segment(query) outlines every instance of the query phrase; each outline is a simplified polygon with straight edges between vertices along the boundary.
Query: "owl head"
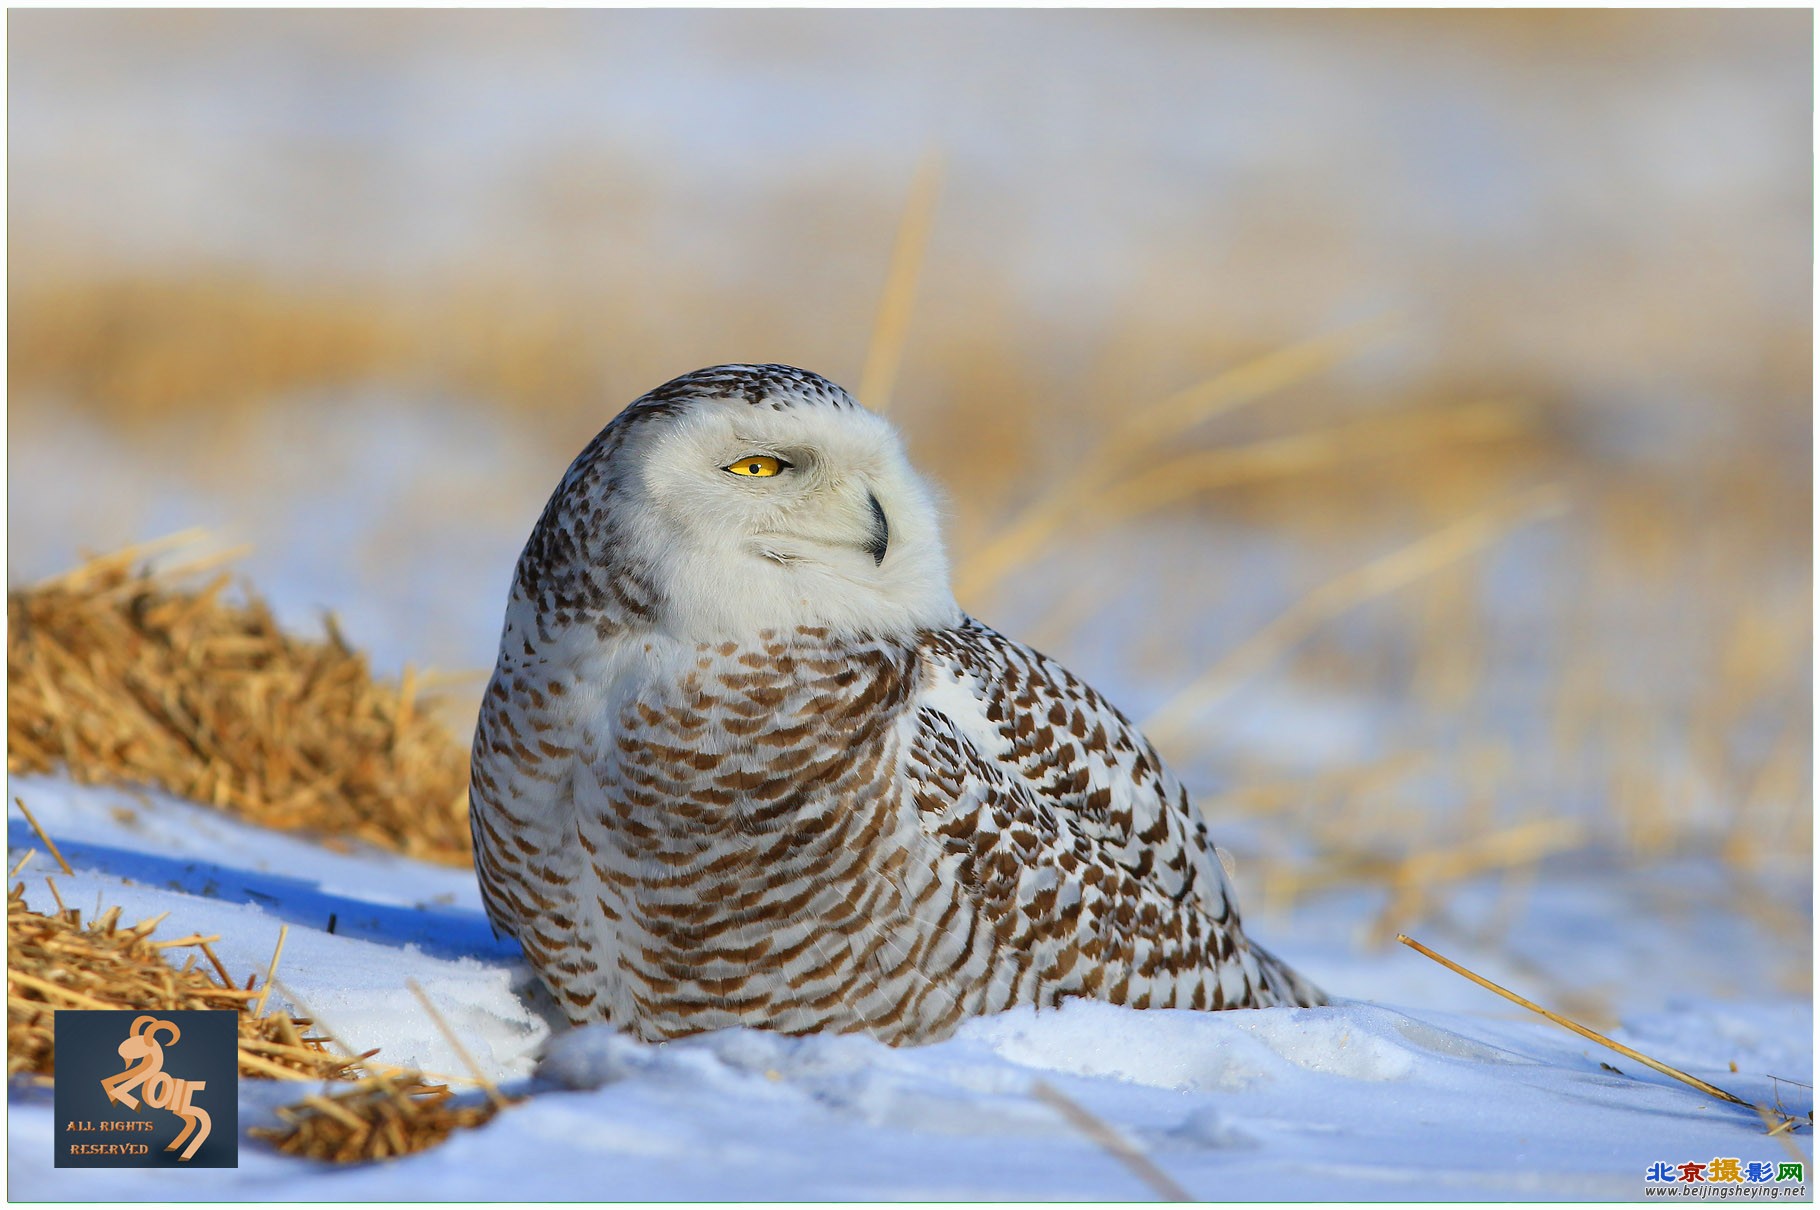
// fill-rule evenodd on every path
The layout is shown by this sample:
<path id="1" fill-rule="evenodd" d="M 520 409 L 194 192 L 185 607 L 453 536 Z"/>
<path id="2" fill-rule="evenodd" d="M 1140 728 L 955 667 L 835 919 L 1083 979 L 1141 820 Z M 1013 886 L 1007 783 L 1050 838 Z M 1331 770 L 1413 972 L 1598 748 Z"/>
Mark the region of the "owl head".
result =
<path id="1" fill-rule="evenodd" d="M 780 365 L 727 365 L 686 374 L 643 396 L 620 413 L 570 467 L 520 559 L 518 590 L 559 623 L 646 627 L 694 641 L 717 641 L 806 625 L 883 636 L 957 623 L 934 495 L 910 465 L 895 428 L 825 378 Z"/>

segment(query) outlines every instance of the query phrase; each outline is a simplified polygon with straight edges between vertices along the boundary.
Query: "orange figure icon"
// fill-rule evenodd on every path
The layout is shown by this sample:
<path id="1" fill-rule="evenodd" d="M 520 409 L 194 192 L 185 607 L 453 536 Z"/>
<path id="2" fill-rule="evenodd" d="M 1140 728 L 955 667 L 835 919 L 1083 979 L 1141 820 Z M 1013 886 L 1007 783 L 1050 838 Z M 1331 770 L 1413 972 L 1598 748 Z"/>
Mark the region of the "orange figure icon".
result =
<path id="1" fill-rule="evenodd" d="M 188 1161 L 209 1135 L 212 1123 L 206 1111 L 191 1104 L 192 1095 L 206 1086 L 205 1082 L 178 1079 L 163 1070 L 164 1046 L 157 1038 L 160 1031 L 169 1031 L 168 1045 L 176 1045 L 182 1033 L 174 1022 L 143 1014 L 135 1019 L 128 1036 L 118 1047 L 118 1053 L 129 1064 L 124 1071 L 100 1081 L 109 1100 L 137 1111 L 140 1103 L 130 1090 L 142 1085 L 146 1104 L 151 1107 L 165 1109 L 185 1119 L 184 1130 L 164 1149 L 173 1151 L 190 1138 L 189 1144 L 179 1158 Z"/>

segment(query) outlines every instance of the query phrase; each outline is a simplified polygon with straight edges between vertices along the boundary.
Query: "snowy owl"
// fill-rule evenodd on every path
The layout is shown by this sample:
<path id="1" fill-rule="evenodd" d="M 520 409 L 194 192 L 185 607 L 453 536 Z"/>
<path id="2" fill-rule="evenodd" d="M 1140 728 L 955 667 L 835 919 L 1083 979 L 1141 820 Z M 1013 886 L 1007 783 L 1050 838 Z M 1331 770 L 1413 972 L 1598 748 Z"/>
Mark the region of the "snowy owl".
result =
<path id="1" fill-rule="evenodd" d="M 968 1016 L 1086 996 L 1131 1006 L 1210 1009 L 1321 1004 L 1323 993 L 1244 936 L 1231 887 L 1188 794 L 1132 723 L 1065 668 L 965 615 L 952 597 L 936 507 L 890 424 L 821 376 L 782 365 L 728 365 L 684 375 L 628 405 L 574 460 L 543 511 L 515 568 L 498 657 L 474 734 L 470 812 L 478 879 L 491 921 L 513 936 L 571 1021 L 606 1021 L 649 1041 L 726 1027 L 867 1033 L 893 1045 L 939 1040 Z"/>

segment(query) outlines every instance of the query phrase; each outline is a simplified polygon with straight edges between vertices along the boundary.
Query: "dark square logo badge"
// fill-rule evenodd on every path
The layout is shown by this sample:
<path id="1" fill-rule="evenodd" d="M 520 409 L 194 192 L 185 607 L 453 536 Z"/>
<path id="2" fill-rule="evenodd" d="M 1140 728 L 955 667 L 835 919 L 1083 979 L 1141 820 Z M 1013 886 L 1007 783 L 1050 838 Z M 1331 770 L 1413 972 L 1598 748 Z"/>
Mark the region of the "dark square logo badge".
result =
<path id="1" fill-rule="evenodd" d="M 237 1013 L 230 1011 L 58 1010 L 55 1015 L 55 1167 L 237 1167 L 238 1097 Z"/>

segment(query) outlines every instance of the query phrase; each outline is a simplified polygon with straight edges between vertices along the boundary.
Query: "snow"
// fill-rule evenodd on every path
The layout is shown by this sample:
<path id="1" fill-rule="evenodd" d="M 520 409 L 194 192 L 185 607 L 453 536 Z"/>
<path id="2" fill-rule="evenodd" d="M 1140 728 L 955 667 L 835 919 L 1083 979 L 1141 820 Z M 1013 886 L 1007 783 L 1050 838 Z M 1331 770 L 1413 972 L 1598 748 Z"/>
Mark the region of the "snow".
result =
<path id="1" fill-rule="evenodd" d="M 1111 1125 L 1198 1199 L 1625 1199 L 1641 1197 L 1648 1164 L 1735 1155 L 1745 1160 L 1789 1158 L 1756 1119 L 1528 1015 L 1403 950 L 1359 953 L 1350 943 L 1356 900 L 1339 894 L 1288 926 L 1254 910 L 1250 926 L 1334 991 L 1373 995 L 1317 1009 L 1210 1013 L 1132 1010 L 1092 1001 L 976 1019 L 945 1043 L 897 1050 L 858 1036 L 792 1038 L 739 1029 L 649 1046 L 600 1028 L 560 1028 L 513 946 L 491 937 L 471 874 L 367 849 L 342 852 L 249 825 L 163 794 L 45 777 L 10 778 L 76 871 L 62 876 L 16 809 L 8 818 L 9 864 L 39 848 L 20 876 L 33 908 L 82 907 L 121 905 L 128 921 L 169 911 L 157 935 L 220 934 L 214 947 L 232 972 L 264 971 L 282 925 L 290 925 L 274 998 L 322 1022 L 349 1049 L 379 1048 L 381 1061 L 456 1076 L 465 1068 L 406 987 L 417 981 L 492 1079 L 528 1100 L 430 1153 L 348 1170 L 284 1157 L 246 1134 L 310 1086 L 242 1081 L 240 1168 L 201 1171 L 52 1169 L 50 1093 L 17 1086 L 9 1115 L 9 1192 L 16 1199 L 140 1200 L 661 1199 L 1147 1199 L 1154 1193 L 1112 1154 L 1084 1136 L 1035 1091 L 1043 1081 Z M 1772 991 L 1721 1001 L 1696 982 L 1667 1004 L 1643 991 L 1613 1036 L 1755 1102 L 1811 1110 L 1812 1005 Z M 1646 989 L 1674 940 L 1644 932 L 1629 948 L 1604 953 L 1633 988 Z M 1631 920 L 1622 880 L 1579 881 L 1582 911 Z M 1553 940 L 1577 928 L 1599 954 L 1597 934 L 1570 895 L 1555 908 Z M 1755 961 L 1716 925 L 1701 961 Z M 1522 986 L 1517 960 L 1473 955 L 1492 976 Z"/>

